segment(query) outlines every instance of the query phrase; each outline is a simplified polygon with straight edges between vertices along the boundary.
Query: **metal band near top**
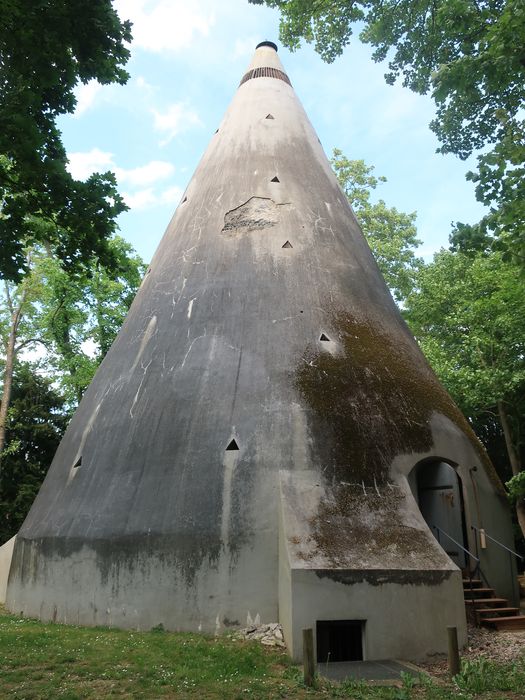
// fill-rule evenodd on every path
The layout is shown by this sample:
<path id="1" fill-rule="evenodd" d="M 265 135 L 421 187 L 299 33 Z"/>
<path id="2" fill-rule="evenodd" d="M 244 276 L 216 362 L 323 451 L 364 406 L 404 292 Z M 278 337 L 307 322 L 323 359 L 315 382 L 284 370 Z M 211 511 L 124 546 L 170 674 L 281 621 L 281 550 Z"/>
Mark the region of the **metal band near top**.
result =
<path id="1" fill-rule="evenodd" d="M 273 48 L 276 52 L 278 51 L 278 47 L 277 46 L 274 42 L 265 40 L 256 45 L 256 50 L 262 47 L 266 47 Z"/>
<path id="2" fill-rule="evenodd" d="M 244 83 L 251 79 L 265 77 L 269 77 L 282 80 L 291 86 L 291 83 L 287 75 L 283 72 L 279 70 L 272 67 L 258 67 L 247 72 L 243 77 L 239 85 L 240 86 Z"/>

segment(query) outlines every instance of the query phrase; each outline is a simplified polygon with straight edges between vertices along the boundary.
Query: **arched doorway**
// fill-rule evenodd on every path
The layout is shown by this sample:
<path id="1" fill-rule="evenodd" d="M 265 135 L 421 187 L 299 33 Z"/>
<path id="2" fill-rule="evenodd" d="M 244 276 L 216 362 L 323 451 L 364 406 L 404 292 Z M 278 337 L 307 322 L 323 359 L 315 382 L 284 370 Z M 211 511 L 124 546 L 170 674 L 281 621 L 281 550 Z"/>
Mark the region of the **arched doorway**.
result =
<path id="1" fill-rule="evenodd" d="M 426 522 L 445 551 L 450 557 L 462 570 L 468 567 L 467 556 L 462 548 L 467 548 L 467 542 L 461 481 L 455 469 L 449 464 L 440 460 L 427 460 L 416 465 L 409 476 L 409 482 L 422 514 Z"/>

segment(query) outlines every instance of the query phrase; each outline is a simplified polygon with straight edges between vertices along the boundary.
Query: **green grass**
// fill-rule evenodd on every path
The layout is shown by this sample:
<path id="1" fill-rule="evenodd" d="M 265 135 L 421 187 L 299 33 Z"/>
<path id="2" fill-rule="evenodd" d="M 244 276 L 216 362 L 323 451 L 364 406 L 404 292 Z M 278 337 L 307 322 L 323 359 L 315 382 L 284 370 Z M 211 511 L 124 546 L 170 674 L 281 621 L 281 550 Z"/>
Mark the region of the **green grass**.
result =
<path id="1" fill-rule="evenodd" d="M 86 628 L 43 623 L 6 614 L 0 611 L 0 698 L 26 699 L 141 698 L 193 698 L 201 700 L 254 698 L 260 700 L 286 698 L 315 700 L 323 698 L 351 698 L 357 700 L 450 700 L 454 698 L 494 700 L 501 698 L 519 698 L 525 687 L 525 660 L 517 664 L 496 665 L 491 662 L 473 662 L 465 664 L 455 683 L 439 685 L 428 679 L 414 686 L 408 676 L 401 688 L 373 687 L 361 682 L 349 682 L 339 685 L 320 681 L 315 689 L 304 688 L 300 668 L 291 664 L 285 652 L 266 648 L 255 642 L 244 642 L 225 637 L 213 638 L 192 634 L 177 634 L 160 631 L 136 632 L 102 628 Z"/>

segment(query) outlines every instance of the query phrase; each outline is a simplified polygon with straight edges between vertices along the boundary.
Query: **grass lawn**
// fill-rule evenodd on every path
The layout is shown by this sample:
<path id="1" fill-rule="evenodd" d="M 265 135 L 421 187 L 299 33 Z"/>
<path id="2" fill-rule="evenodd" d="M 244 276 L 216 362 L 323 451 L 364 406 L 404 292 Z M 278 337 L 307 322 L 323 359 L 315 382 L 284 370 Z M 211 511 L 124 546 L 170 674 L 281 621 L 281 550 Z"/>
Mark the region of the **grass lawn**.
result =
<path id="1" fill-rule="evenodd" d="M 482 698 L 489 700 L 500 698 L 525 698 L 525 657 L 512 663 L 498 664 L 482 659 L 466 662 L 461 675 L 446 683 L 424 680 L 422 684 L 412 687 L 408 677 L 402 688 L 372 687 L 362 683 L 330 684 L 321 680 L 316 689 L 306 689 L 302 683 L 302 670 L 292 664 L 284 652 L 266 648 L 256 642 L 245 642 L 226 637 L 213 638 L 192 634 L 179 634 L 155 631 L 141 633 L 103 628 L 85 628 L 43 623 L 10 615 L 0 609 L 0 697 L 17 699 L 58 698 L 196 698 L 200 700 L 256 698 L 260 700 L 279 698 L 318 699 L 322 698 L 389 699 L 396 700 L 423 699 Z"/>

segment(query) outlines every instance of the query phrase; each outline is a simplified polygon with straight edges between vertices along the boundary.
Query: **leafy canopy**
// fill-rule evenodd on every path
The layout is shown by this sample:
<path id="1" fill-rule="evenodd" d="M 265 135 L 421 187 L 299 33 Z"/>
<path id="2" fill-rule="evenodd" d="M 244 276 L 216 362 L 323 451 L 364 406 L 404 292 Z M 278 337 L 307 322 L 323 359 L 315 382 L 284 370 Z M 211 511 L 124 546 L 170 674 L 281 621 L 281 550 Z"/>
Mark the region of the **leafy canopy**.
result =
<path id="1" fill-rule="evenodd" d="M 420 269 L 414 291 L 407 297 L 404 314 L 424 353 L 442 382 L 477 430 L 502 474 L 508 469 L 509 456 L 502 440 L 501 410 L 506 414 L 518 459 L 521 463 L 525 450 L 523 439 L 525 424 L 525 281 L 516 264 L 504 261 L 500 252 L 468 254 L 444 250 L 434 256 L 434 261 Z"/>
<path id="2" fill-rule="evenodd" d="M 85 83 L 92 79 L 105 83 L 124 83 L 128 76 L 122 67 L 130 56 L 125 44 L 131 40 L 129 22 L 121 23 L 109 0 L 62 0 L 56 3 L 45 0 L 9 0 L 3 3 L 0 27 L 0 274 L 15 281 L 25 269 L 25 248 L 37 242 L 46 242 L 67 267 L 73 266 L 93 253 L 110 265 L 112 258 L 106 243 L 115 228 L 115 217 L 126 208 L 117 191 L 114 176 L 110 173 L 92 175 L 86 182 L 75 181 L 66 170 L 67 158 L 56 123 L 57 116 L 74 111 L 76 100 L 73 91 L 78 82 Z M 35 219 L 47 222 L 47 226 L 35 225 Z"/>
<path id="3" fill-rule="evenodd" d="M 2 456 L 2 470 L 0 486 L 0 544 L 12 537 L 19 529 L 40 487 L 42 481 L 51 463 L 69 418 L 64 400 L 52 385 L 51 380 L 41 376 L 27 363 L 19 363 L 15 371 L 12 399 L 9 414 L 9 425 L 7 433 L 7 447 Z"/>
<path id="4" fill-rule="evenodd" d="M 421 269 L 418 275 L 417 287 L 407 299 L 405 314 L 427 357 L 453 395 L 459 399 L 463 410 L 468 415 L 491 408 L 500 400 L 511 401 L 514 396 L 525 390 L 525 280 L 519 276 L 517 266 L 503 261 L 499 253 L 468 255 L 462 253 L 443 250 L 435 256 L 433 262 Z"/>
<path id="5" fill-rule="evenodd" d="M 371 192 L 376 189 L 378 183 L 386 182 L 386 178 L 373 176 L 374 166 L 367 166 L 363 160 L 350 160 L 338 149 L 334 149 L 331 163 L 339 182 L 349 201 L 358 219 L 364 234 L 387 284 L 397 302 L 402 302 L 414 287 L 416 272 L 423 261 L 414 255 L 415 248 L 420 245 L 415 224 L 416 213 L 403 213 L 392 207 L 388 207 L 382 199 L 375 203 L 370 202 Z"/>
<path id="6" fill-rule="evenodd" d="M 21 316 L 17 334 L 17 347 L 39 349 L 38 365 L 41 371 L 53 377 L 56 385 L 71 405 L 78 402 L 101 361 L 109 349 L 124 320 L 147 267 L 128 242 L 117 236 L 108 241 L 108 247 L 116 265 L 109 272 L 95 255 L 88 262 L 76 267 L 74 271 L 66 271 L 58 260 L 41 247 L 31 249 L 26 261 L 29 272 L 18 285 L 9 282 L 0 293 L 0 338 L 5 348 L 11 325 L 11 313 L 6 296 L 7 291 L 14 306 L 21 305 Z"/>

